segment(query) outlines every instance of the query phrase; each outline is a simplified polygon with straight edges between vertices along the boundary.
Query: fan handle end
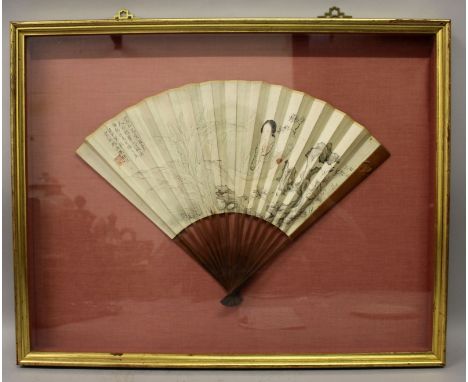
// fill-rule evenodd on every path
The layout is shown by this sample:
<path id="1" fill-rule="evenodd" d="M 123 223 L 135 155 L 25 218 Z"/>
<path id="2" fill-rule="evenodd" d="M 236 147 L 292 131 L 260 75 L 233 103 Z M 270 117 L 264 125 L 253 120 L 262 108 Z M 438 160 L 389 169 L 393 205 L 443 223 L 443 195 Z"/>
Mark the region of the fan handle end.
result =
<path id="1" fill-rule="evenodd" d="M 240 305 L 243 300 L 239 290 L 235 290 L 223 298 L 220 302 L 225 306 L 230 307 L 234 307 Z"/>

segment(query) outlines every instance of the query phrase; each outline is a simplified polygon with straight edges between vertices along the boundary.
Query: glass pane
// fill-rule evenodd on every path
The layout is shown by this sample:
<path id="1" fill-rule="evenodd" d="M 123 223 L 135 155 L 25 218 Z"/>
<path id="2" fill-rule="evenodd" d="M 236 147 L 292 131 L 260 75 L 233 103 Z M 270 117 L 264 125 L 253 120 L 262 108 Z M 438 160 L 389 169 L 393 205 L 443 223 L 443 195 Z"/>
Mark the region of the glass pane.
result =
<path id="1" fill-rule="evenodd" d="M 434 216 L 434 42 L 431 36 L 298 34 L 174 35 L 31 37 L 27 38 L 27 125 L 30 288 L 33 350 L 173 353 L 346 353 L 350 352 L 429 351 L 431 347 L 432 323 Z M 224 79 L 260 80 L 293 88 L 329 102 L 366 127 L 392 153 L 390 158 L 251 281 L 243 292 L 244 302 L 234 309 L 220 305 L 224 290 L 197 264 L 74 153 L 85 137 L 117 113 L 149 96 L 188 83 Z"/>

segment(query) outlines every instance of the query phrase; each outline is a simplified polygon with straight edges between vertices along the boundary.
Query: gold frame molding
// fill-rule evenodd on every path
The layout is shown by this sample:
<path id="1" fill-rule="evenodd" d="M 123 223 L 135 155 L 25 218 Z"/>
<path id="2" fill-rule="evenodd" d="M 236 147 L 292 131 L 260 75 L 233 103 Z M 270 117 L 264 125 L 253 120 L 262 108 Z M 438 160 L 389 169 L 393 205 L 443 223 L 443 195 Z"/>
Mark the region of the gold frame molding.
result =
<path id="1" fill-rule="evenodd" d="M 447 282 L 450 133 L 450 20 L 367 19 L 285 18 L 191 19 L 130 19 L 12 22 L 10 28 L 11 129 L 13 233 L 16 323 L 17 361 L 20 365 L 55 366 L 162 368 L 303 368 L 443 366 L 445 361 Z M 432 348 L 431 352 L 405 353 L 261 355 L 257 354 L 228 355 L 168 354 L 135 354 L 43 352 L 32 351 L 30 344 L 29 311 L 27 284 L 26 162 L 25 75 L 25 49 L 28 36 L 171 33 L 275 33 L 279 32 L 296 33 L 320 33 L 431 34 L 435 37 L 436 89 L 436 169 L 435 263 L 433 309 L 433 327 Z"/>

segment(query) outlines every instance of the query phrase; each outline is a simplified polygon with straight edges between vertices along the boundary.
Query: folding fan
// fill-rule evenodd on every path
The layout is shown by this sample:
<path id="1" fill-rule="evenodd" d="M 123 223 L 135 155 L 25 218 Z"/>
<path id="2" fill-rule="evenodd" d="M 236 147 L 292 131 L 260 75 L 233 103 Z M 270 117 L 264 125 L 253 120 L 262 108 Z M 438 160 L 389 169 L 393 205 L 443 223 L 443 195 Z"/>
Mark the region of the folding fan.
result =
<path id="1" fill-rule="evenodd" d="M 85 161 L 209 272 L 229 293 L 221 302 L 229 306 L 241 303 L 239 290 L 256 272 L 387 158 L 389 154 L 365 128 L 329 104 L 299 91 L 258 81 L 211 81 L 172 89 L 148 98 L 126 109 L 100 127 L 86 139 L 77 152 Z"/>

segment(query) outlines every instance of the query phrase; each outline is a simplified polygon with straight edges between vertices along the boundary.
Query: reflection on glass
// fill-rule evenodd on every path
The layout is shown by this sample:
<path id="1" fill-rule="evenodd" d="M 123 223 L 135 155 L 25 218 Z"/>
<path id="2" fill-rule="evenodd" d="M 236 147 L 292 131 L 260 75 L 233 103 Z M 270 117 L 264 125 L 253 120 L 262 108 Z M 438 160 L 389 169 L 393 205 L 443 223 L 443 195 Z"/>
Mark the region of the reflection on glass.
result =
<path id="1" fill-rule="evenodd" d="M 116 314 L 121 308 L 118 301 L 127 298 L 145 300 L 150 300 L 159 296 L 156 291 L 142 287 L 141 276 L 155 270 L 155 261 L 161 261 L 161 257 L 153 254 L 153 241 L 138 239 L 136 232 L 129 227 L 117 228 L 117 215 L 111 214 L 106 217 L 98 217 L 87 209 L 85 196 L 79 195 L 73 198 L 63 192 L 63 186 L 53 177 L 47 173 L 43 173 L 36 183 L 29 185 L 28 201 L 32 232 L 35 238 L 31 242 L 30 256 L 34 265 L 31 269 L 34 280 L 33 297 L 39 303 L 35 305 L 37 319 L 36 326 L 50 326 L 108 315 Z M 104 284 L 118 283 L 118 293 L 112 294 L 107 287 L 101 288 Z M 54 301 L 63 298 L 69 306 L 57 306 Z M 70 294 L 70 299 L 59 294 Z"/>

